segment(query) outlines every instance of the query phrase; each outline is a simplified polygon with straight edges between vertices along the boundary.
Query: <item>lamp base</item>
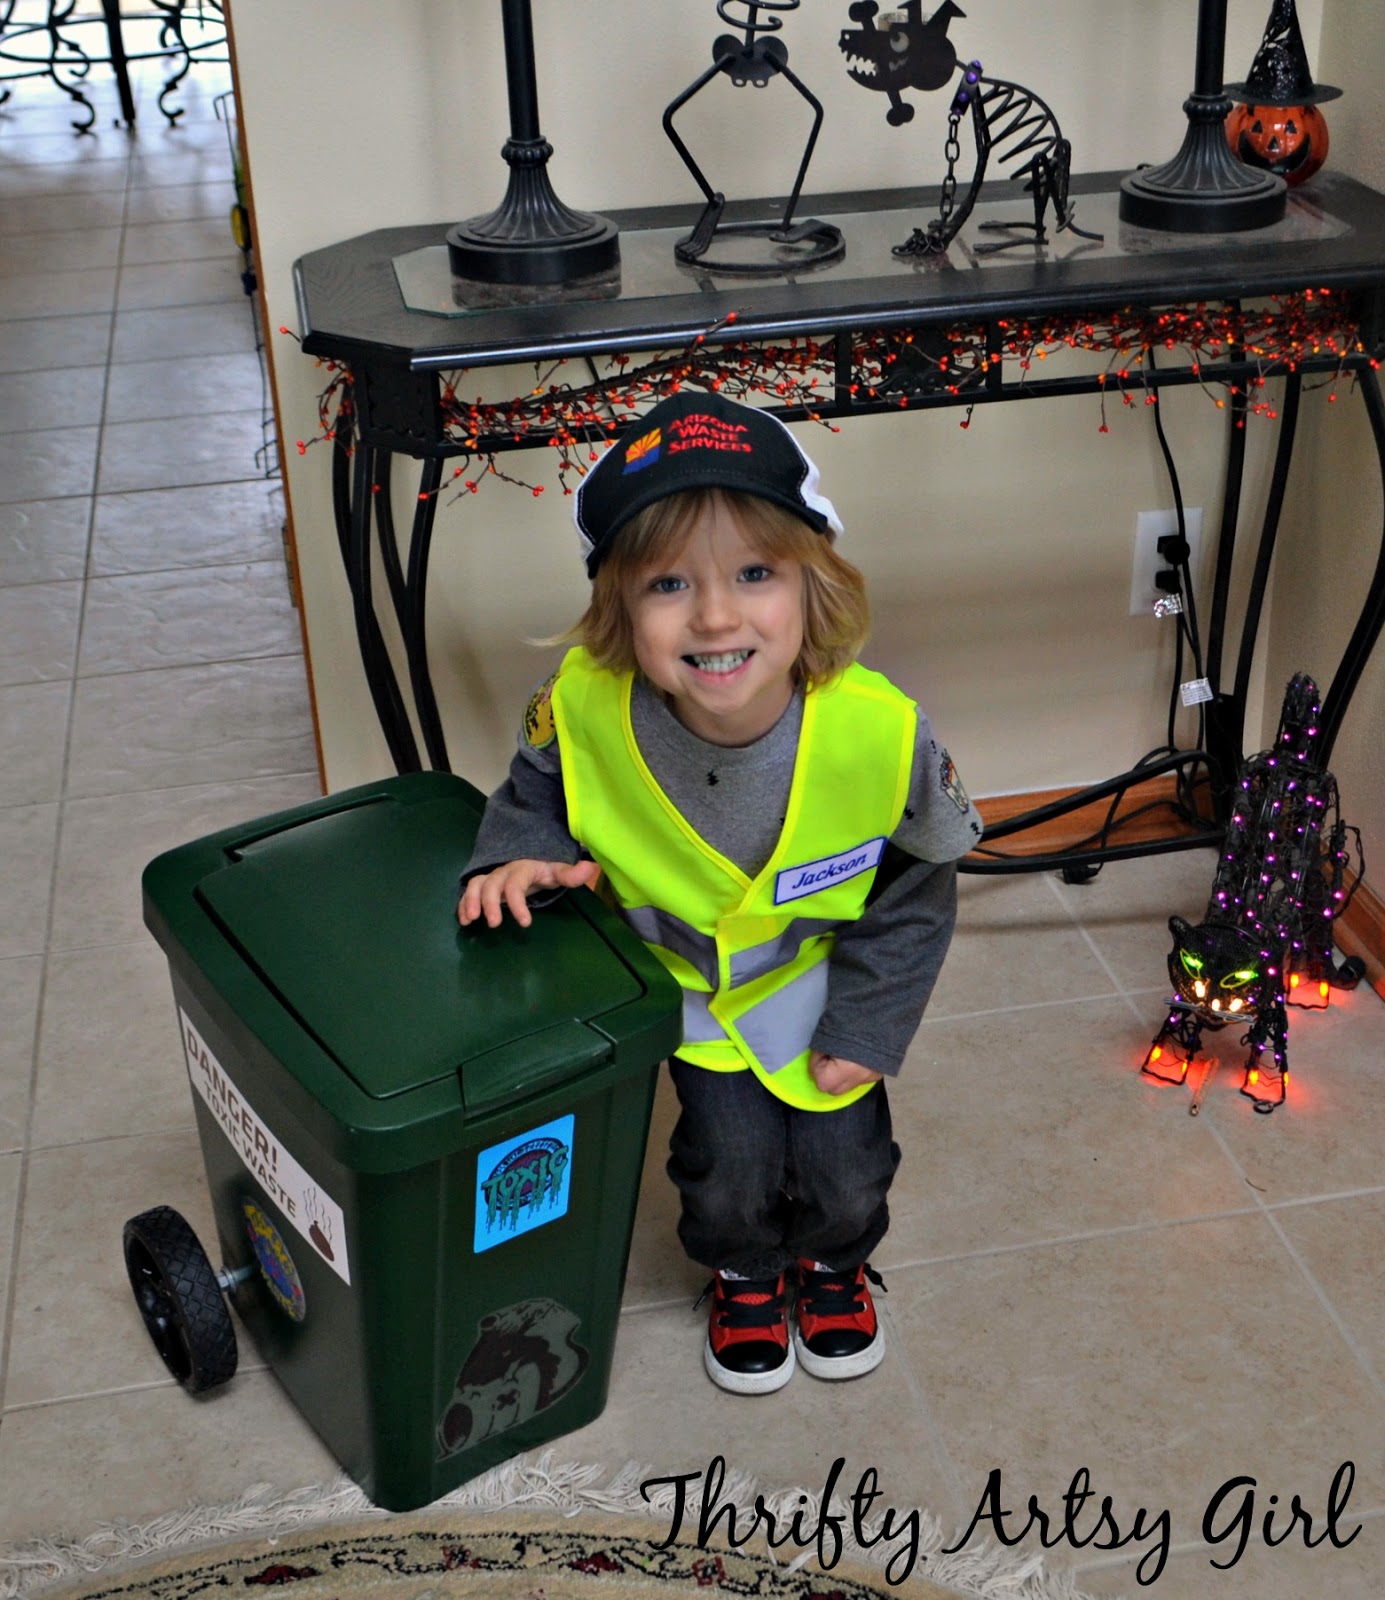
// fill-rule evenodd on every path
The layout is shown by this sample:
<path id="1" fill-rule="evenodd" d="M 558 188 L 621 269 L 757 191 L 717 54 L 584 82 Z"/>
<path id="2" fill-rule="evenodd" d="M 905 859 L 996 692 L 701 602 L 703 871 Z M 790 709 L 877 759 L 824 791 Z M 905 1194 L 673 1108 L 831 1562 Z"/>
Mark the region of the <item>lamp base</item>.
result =
<path id="1" fill-rule="evenodd" d="M 1237 160 L 1229 148 L 1223 125 L 1233 103 L 1222 96 L 1194 95 L 1183 105 L 1190 125 L 1179 153 L 1165 165 L 1139 170 L 1122 180 L 1119 204 L 1120 220 L 1152 230 L 1198 233 L 1238 232 L 1270 226 L 1284 218 L 1287 189 L 1281 178 L 1250 168 Z"/>
<path id="2" fill-rule="evenodd" d="M 456 277 L 488 283 L 519 285 L 552 285 L 606 271 L 619 264 L 619 229 L 604 216 L 571 210 L 554 193 L 545 167 L 553 148 L 544 140 L 509 140 L 501 152 L 510 167 L 509 185 L 503 203 L 492 213 L 459 222 L 445 235 L 451 270 Z"/>

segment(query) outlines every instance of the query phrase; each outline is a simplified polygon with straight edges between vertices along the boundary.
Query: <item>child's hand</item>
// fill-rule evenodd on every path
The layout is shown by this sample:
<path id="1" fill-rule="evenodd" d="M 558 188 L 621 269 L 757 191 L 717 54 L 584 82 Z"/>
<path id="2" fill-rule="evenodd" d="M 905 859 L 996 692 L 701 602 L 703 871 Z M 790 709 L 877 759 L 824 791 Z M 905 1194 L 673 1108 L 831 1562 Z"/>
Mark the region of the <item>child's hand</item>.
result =
<path id="1" fill-rule="evenodd" d="M 498 927 L 502 920 L 502 907 L 506 905 L 520 927 L 528 927 L 533 922 L 526 898 L 532 891 L 595 886 L 601 871 L 595 861 L 585 860 L 572 865 L 529 859 L 520 859 L 471 878 L 458 905 L 458 920 L 463 927 L 483 916 L 489 928 Z"/>
<path id="2" fill-rule="evenodd" d="M 814 1051 L 810 1059 L 810 1073 L 818 1089 L 829 1095 L 840 1095 L 860 1086 L 880 1080 L 883 1074 L 857 1063 Z"/>

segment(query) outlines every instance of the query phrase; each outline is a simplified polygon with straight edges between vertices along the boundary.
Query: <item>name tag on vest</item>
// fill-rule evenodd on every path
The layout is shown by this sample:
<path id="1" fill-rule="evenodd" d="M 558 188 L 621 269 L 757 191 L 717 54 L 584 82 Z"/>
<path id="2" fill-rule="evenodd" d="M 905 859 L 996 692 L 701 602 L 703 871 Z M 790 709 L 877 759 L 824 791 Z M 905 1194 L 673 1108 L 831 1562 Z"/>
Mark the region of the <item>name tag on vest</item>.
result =
<path id="1" fill-rule="evenodd" d="M 818 892 L 875 868 L 879 863 L 886 840 L 880 836 L 836 855 L 783 870 L 776 875 L 774 901 L 777 905 Z"/>

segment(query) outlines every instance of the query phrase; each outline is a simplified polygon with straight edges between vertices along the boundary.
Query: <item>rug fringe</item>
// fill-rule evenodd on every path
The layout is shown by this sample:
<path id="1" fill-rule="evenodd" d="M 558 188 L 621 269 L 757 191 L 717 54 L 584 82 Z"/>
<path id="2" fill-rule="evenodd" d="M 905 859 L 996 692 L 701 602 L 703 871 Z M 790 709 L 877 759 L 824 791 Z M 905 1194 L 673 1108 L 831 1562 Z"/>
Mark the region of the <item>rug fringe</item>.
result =
<path id="1" fill-rule="evenodd" d="M 0 1600 L 36 1600 L 52 1586 L 89 1577 L 110 1566 L 258 1535 L 271 1545 L 286 1535 L 349 1519 L 389 1519 L 393 1514 L 375 1507 L 344 1474 L 332 1482 L 283 1493 L 266 1484 L 252 1486 L 234 1502 L 218 1507 L 191 1506 L 138 1525 L 123 1521 L 102 1524 L 87 1538 L 49 1537 L 0 1546 Z M 657 1469 L 631 1461 L 609 1476 L 607 1467 L 556 1460 L 550 1448 L 533 1460 L 518 1458 L 499 1465 L 419 1511 L 447 1508 L 478 1513 L 550 1509 L 569 1517 L 591 1512 L 658 1519 L 667 1528 L 674 1512 L 674 1490 L 664 1487 L 645 1495 L 640 1486 L 659 1476 Z M 920 1510 L 916 1574 L 969 1600 L 1091 1600 L 1068 1574 L 1048 1574 L 1041 1556 L 1017 1558 L 990 1543 L 945 1555 L 941 1522 Z M 815 1527 L 822 1496 L 800 1489 L 760 1490 L 749 1472 L 729 1469 L 716 1495 L 717 1506 L 733 1505 L 750 1515 L 757 1500 L 784 1526 L 797 1511 L 801 1527 Z M 862 1526 L 869 1539 L 864 1547 L 851 1536 L 849 1524 L 842 1529 L 844 1556 L 867 1568 L 884 1571 L 898 1545 L 882 1538 L 883 1516 Z M 700 1490 L 692 1489 L 684 1509 L 684 1526 L 695 1525 L 702 1506 Z M 794 1571 L 814 1558 L 810 1548 L 783 1565 Z M 775 1560 L 779 1555 L 757 1540 L 757 1548 Z"/>

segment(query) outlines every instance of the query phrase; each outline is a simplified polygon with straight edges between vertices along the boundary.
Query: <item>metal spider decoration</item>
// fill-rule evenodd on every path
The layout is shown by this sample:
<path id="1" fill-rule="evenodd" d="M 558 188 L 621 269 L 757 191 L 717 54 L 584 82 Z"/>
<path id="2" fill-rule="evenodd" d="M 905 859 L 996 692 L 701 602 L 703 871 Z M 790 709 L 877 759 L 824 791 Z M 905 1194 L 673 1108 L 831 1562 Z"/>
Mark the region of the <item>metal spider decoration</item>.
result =
<path id="1" fill-rule="evenodd" d="M 977 254 L 988 254 L 1025 244 L 1047 244 L 1046 215 L 1051 205 L 1057 232 L 1068 231 L 1099 244 L 1104 236 L 1077 227 L 1070 195 L 1071 149 L 1051 108 L 1032 90 L 1007 80 L 986 76 L 981 63 L 974 60 L 965 66 L 949 112 L 945 155 L 947 162 L 938 216 L 892 251 L 900 257 L 927 257 L 944 253 L 973 211 L 993 154 L 997 163 L 1013 165 L 1012 181 L 1023 180 L 1033 199 L 1033 220 L 981 223 L 981 230 L 1026 235 L 977 245 Z M 859 27 L 842 30 L 838 44 L 848 59 L 848 75 L 863 86 L 887 93 L 891 104 L 885 118 L 894 127 L 912 120 L 915 109 L 900 97 L 905 88 L 929 90 L 945 87 L 958 67 L 958 54 L 947 33 L 952 19 L 966 15 L 952 0 L 947 0 L 924 22 L 920 0 L 907 0 L 902 9 L 879 16 L 876 0 L 853 0 L 848 15 Z M 961 157 L 960 125 L 970 115 L 977 160 L 967 191 L 958 203 L 957 167 Z"/>
<path id="2" fill-rule="evenodd" d="M 1168 920 L 1174 939 L 1167 966 L 1174 989 L 1167 1017 L 1143 1061 L 1141 1071 L 1164 1082 L 1182 1083 L 1201 1047 L 1203 1032 L 1242 1022 L 1250 1025 L 1241 1042 L 1249 1049 L 1241 1091 L 1264 1114 L 1285 1100 L 1288 1077 L 1288 1004 L 1301 1004 L 1304 985 L 1324 1004 L 1330 987 L 1354 988 L 1365 968 L 1355 957 L 1337 966 L 1333 953 L 1333 923 L 1351 900 L 1343 882 L 1350 857 L 1347 834 L 1354 834 L 1357 882 L 1364 871 L 1359 831 L 1341 821 L 1336 779 L 1315 761 L 1320 704 L 1316 683 L 1306 674 L 1296 674 L 1287 687 L 1274 747 L 1249 758 L 1240 770 L 1218 868 L 1203 921 L 1194 927 L 1176 915 Z"/>
<path id="3" fill-rule="evenodd" d="M 824 115 L 822 105 L 788 66 L 788 49 L 776 35 L 784 23 L 776 13 L 796 11 L 801 0 L 717 0 L 717 17 L 742 31 L 741 37 L 723 33 L 714 42 L 712 65 L 669 105 L 663 115 L 663 129 L 705 197 L 706 206 L 691 232 L 674 245 L 675 258 L 681 262 L 721 272 L 749 274 L 769 273 L 824 264 L 841 258 L 845 248 L 840 228 L 814 218 L 794 224 L 794 215 Z M 719 74 L 726 74 L 735 86 L 763 88 L 775 77 L 783 77 L 812 108 L 814 117 L 783 216 L 778 222 L 724 221 L 725 194 L 712 187 L 672 123 L 676 113 Z M 782 247 L 781 259 L 769 261 L 710 257 L 709 252 L 717 235 L 756 236 Z M 745 13 L 737 18 L 727 8 L 736 7 Z"/>

